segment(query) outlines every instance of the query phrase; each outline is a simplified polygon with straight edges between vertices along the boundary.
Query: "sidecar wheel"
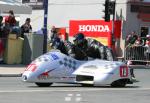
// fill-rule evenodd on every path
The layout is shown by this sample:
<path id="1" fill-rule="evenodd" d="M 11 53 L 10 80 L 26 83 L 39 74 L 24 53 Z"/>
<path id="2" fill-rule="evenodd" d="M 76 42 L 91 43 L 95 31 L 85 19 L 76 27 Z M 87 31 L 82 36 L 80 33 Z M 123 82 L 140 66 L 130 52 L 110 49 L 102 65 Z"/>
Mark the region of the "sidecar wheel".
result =
<path id="1" fill-rule="evenodd" d="M 111 87 L 125 87 L 126 86 L 126 82 L 125 81 L 117 80 L 119 81 L 114 81 L 111 85 Z"/>
<path id="2" fill-rule="evenodd" d="M 35 84 L 39 87 L 48 87 L 52 85 L 54 83 L 42 83 L 36 82 Z"/>

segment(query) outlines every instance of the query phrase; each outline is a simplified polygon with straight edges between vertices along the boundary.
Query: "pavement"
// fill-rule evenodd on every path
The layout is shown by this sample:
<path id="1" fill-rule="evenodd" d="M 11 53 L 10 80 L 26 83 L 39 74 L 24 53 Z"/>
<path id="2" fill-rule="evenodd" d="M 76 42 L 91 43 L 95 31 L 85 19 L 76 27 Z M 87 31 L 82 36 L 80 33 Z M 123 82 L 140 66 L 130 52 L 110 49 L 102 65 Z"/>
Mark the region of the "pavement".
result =
<path id="1" fill-rule="evenodd" d="M 9 65 L 5 64 L 0 64 L 0 77 L 20 77 L 24 71 L 26 67 L 26 65 L 18 64 Z"/>

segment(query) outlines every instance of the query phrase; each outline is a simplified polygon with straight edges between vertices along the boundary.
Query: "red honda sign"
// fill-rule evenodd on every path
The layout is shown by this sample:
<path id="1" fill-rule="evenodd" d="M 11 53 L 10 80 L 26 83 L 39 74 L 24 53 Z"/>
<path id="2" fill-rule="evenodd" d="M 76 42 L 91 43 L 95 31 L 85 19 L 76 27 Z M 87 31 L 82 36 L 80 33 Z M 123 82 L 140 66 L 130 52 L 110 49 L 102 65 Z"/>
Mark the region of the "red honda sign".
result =
<path id="1" fill-rule="evenodd" d="M 70 23 L 70 31 L 69 29 L 70 36 L 72 36 L 79 32 L 81 32 L 85 34 L 87 36 L 92 37 L 90 36 L 95 37 L 104 37 L 108 36 L 109 33 L 110 35 L 112 28 L 112 27 L 111 23 L 103 21 L 104 20 L 71 20 Z"/>
<path id="2" fill-rule="evenodd" d="M 103 20 L 70 20 L 69 29 L 69 34 L 70 36 L 74 36 L 76 34 L 80 32 L 81 34 L 81 32 L 85 34 L 85 36 L 90 37 L 92 37 L 99 40 L 100 41 L 102 40 L 106 43 L 103 43 L 109 46 L 111 45 L 112 29 L 112 21 L 108 22 L 106 22 Z M 118 35 L 113 35 L 117 38 L 120 38 L 121 26 L 121 21 L 115 21 L 114 26 L 115 30 L 113 31 Z"/>

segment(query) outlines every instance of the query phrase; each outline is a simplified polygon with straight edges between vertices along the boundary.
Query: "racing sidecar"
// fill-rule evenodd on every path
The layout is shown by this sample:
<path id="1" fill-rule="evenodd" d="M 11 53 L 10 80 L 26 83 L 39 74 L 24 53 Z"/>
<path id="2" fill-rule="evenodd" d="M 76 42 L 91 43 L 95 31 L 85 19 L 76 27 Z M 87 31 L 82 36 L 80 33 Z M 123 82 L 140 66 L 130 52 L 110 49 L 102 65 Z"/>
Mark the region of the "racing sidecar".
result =
<path id="1" fill-rule="evenodd" d="M 44 87 L 49 86 L 53 83 L 73 83 L 80 84 L 84 86 L 88 86 L 90 85 L 94 86 L 105 85 L 109 85 L 113 87 L 123 87 L 127 85 L 125 84 L 132 84 L 131 77 L 130 69 L 125 63 L 117 61 L 108 61 L 97 59 L 84 61 L 80 61 L 66 55 L 58 51 L 51 51 L 39 57 L 29 64 L 22 75 L 22 80 L 25 82 L 29 82 L 34 83 L 41 87 Z"/>

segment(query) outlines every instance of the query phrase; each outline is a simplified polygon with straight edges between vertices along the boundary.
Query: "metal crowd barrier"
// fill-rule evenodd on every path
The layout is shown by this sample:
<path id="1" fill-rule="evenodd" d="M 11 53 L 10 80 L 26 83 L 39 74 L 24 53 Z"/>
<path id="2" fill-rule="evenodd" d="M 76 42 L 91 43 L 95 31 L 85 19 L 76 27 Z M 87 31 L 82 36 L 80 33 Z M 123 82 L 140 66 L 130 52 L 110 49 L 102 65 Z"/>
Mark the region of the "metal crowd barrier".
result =
<path id="1" fill-rule="evenodd" d="M 150 52 L 148 51 L 148 47 L 142 46 L 134 46 L 132 47 L 127 47 L 125 50 L 125 60 L 127 61 L 131 60 L 130 61 L 145 62 L 150 62 Z"/>

